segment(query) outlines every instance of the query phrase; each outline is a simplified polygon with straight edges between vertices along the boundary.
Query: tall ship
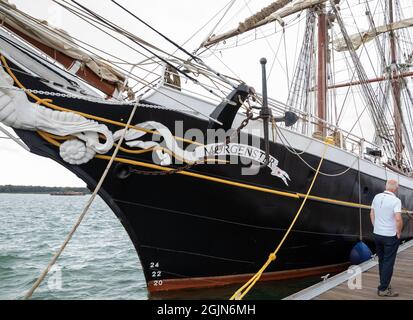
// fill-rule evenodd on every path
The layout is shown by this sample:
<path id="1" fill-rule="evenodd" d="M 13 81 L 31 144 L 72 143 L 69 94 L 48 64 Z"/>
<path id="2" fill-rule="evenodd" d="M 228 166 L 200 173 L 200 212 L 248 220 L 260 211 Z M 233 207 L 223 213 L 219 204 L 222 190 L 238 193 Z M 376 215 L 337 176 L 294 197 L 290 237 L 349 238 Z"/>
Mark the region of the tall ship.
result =
<path id="1" fill-rule="evenodd" d="M 110 160 L 114 162 L 98 192 L 123 225 L 134 245 L 144 272 L 149 292 L 212 287 L 243 283 L 259 270 L 286 233 L 301 205 L 306 202 L 276 258 L 261 276 L 262 281 L 296 278 L 336 272 L 348 266 L 350 250 L 361 240 L 375 251 L 369 214 L 373 197 L 384 190 L 386 179 L 399 181 L 404 223 L 402 240 L 413 239 L 413 181 L 412 108 L 413 44 L 411 34 L 413 18 L 403 16 L 412 7 L 409 0 L 286 0 L 268 1 L 257 11 L 250 1 L 232 0 L 225 4 L 202 30 L 205 40 L 196 49 L 177 44 L 167 31 L 154 28 L 151 22 L 118 1 L 107 1 L 106 5 L 146 28 L 164 44 L 115 23 L 110 16 L 98 12 L 95 2 L 58 0 L 50 1 L 75 19 L 109 39 L 104 47 L 96 47 L 84 38 L 77 38 L 20 10 L 8 0 L 0 0 L 0 123 L 14 130 L 13 138 L 32 153 L 55 161 L 82 179 L 92 192 L 97 186 Z M 220 59 L 220 53 L 235 50 L 247 61 L 242 48 L 269 39 L 274 54 L 256 62 L 256 72 L 262 75 L 262 90 L 258 90 L 246 79 L 240 79 L 223 60 L 220 68 L 210 66 L 209 59 Z M 124 46 L 130 53 L 128 60 L 111 48 L 111 42 Z M 294 41 L 297 52 L 290 52 L 287 45 Z M 289 89 L 286 97 L 279 95 L 282 87 Z M 281 85 L 271 83 L 276 72 Z M 0 126 L 7 135 L 11 132 Z M 227 28 L 236 19 L 236 25 Z"/>

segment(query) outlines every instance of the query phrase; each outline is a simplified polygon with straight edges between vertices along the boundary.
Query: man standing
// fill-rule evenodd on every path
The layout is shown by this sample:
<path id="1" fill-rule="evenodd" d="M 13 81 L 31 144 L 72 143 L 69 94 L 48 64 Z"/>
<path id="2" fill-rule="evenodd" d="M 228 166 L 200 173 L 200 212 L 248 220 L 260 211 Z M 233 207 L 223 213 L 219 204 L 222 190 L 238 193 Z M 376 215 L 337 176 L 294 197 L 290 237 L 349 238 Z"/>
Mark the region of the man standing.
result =
<path id="1" fill-rule="evenodd" d="M 399 293 L 392 291 L 390 284 L 393 273 L 394 266 L 400 241 L 401 233 L 403 227 L 403 223 L 401 215 L 401 200 L 395 196 L 398 189 L 398 182 L 394 180 L 389 180 L 386 184 L 386 191 L 375 196 L 372 205 L 370 216 L 374 229 L 373 234 L 376 246 L 377 255 L 379 259 L 379 266 L 380 284 L 378 288 L 378 295 L 385 297 L 397 297 Z"/>

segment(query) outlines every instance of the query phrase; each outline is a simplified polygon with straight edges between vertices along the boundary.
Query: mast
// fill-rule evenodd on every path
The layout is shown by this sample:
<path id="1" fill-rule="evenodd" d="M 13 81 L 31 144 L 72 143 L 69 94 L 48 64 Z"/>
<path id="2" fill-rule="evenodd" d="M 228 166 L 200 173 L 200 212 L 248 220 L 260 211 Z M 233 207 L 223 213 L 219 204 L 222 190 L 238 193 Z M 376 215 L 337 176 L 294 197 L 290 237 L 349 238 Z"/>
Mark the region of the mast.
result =
<path id="1" fill-rule="evenodd" d="M 327 91 L 327 47 L 328 43 L 327 34 L 327 20 L 326 9 L 325 4 L 321 4 L 318 15 L 318 55 L 317 78 L 317 117 L 322 120 L 326 120 Z M 324 124 L 321 120 L 317 126 L 317 130 L 324 136 L 326 132 Z"/>
<path id="2" fill-rule="evenodd" d="M 403 143 L 402 140 L 401 116 L 400 112 L 401 108 L 401 90 L 399 82 L 397 62 L 397 48 L 396 44 L 395 33 L 393 29 L 391 29 L 389 34 L 390 38 L 390 45 L 392 77 L 391 83 L 392 85 L 393 98 L 394 118 L 394 128 L 395 150 L 395 155 L 396 165 L 401 166 L 402 160 Z M 388 0 L 389 8 L 389 22 L 391 26 L 393 24 L 394 20 L 393 0 Z"/>

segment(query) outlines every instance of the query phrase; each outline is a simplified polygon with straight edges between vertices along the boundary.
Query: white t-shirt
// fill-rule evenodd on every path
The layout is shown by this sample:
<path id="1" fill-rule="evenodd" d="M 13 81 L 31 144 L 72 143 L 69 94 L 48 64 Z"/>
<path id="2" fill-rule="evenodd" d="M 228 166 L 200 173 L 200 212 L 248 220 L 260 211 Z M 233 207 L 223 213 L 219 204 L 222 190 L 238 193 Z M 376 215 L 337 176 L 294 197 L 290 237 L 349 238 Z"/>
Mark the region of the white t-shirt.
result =
<path id="1" fill-rule="evenodd" d="M 383 236 L 395 236 L 397 232 L 397 227 L 395 217 L 395 213 L 401 213 L 401 200 L 396 197 L 391 191 L 385 191 L 375 196 L 372 203 L 372 207 L 374 210 L 375 215 L 374 232 L 375 234 Z"/>

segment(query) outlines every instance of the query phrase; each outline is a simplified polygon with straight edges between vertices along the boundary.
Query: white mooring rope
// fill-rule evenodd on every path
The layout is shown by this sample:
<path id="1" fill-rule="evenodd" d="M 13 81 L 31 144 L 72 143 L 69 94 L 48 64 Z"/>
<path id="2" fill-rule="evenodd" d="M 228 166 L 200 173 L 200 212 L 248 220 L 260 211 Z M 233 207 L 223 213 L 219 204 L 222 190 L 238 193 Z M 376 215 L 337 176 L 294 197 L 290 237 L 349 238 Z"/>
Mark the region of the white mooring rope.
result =
<path id="1" fill-rule="evenodd" d="M 6 138 L 12 140 L 19 145 L 25 150 L 30 152 L 30 151 L 29 147 L 25 144 L 18 138 L 17 138 L 10 133 L 0 125 L 0 132 L 4 133 L 7 136 L 5 137 L 0 137 L 2 138 Z"/>
<path id="2" fill-rule="evenodd" d="M 60 248 L 55 254 L 51 260 L 48 265 L 28 292 L 24 295 L 24 300 L 30 299 L 34 292 L 40 285 L 47 275 L 52 267 L 56 262 L 80 225 L 86 215 L 97 195 L 102 186 L 109 171 L 117 155 L 124 140 L 126 134 L 128 130 L 124 130 L 124 131 L 109 162 L 96 187 L 94 191 L 83 210 L 77 221 L 67 236 Z M 140 101 L 137 101 L 134 106 L 127 123 L 127 128 L 130 126 Z"/>

